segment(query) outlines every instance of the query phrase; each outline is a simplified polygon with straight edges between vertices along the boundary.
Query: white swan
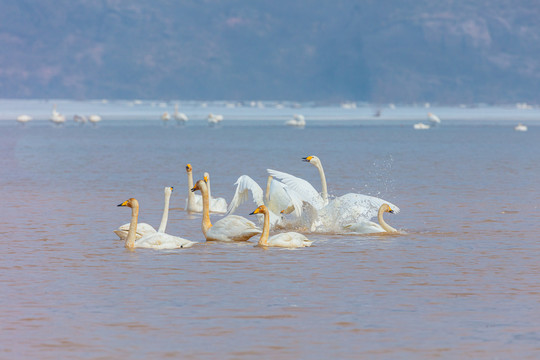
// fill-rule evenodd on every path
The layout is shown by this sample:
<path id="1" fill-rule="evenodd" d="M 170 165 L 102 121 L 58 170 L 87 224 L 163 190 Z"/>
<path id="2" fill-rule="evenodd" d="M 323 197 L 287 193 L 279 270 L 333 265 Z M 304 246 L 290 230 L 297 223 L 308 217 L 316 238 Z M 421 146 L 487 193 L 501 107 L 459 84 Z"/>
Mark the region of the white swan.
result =
<path id="1" fill-rule="evenodd" d="M 527 131 L 528 129 L 528 127 L 527 126 L 520 123 L 514 127 L 514 130 L 517 131 Z"/>
<path id="2" fill-rule="evenodd" d="M 61 114 L 56 111 L 56 104 L 54 104 L 53 107 L 53 109 L 50 120 L 54 123 L 57 124 L 63 124 L 65 121 L 66 120 L 64 115 Z"/>
<path id="3" fill-rule="evenodd" d="M 295 114 L 292 119 L 288 120 L 285 124 L 288 126 L 300 127 L 301 128 L 305 127 L 306 123 L 304 116 L 300 114 Z"/>
<path id="4" fill-rule="evenodd" d="M 161 117 L 161 120 L 165 122 L 169 121 L 170 119 L 170 114 L 168 112 L 164 112 Z"/>
<path id="5" fill-rule="evenodd" d="M 264 214 L 264 221 L 263 230 L 260 238 L 258 242 L 258 246 L 271 247 L 283 247 L 290 248 L 307 247 L 311 246 L 312 242 L 307 239 L 307 237 L 302 234 L 295 232 L 289 232 L 276 234 L 269 238 L 270 222 L 269 217 L 269 211 L 265 205 L 261 205 L 250 214 L 251 215 L 260 213 Z"/>
<path id="6" fill-rule="evenodd" d="M 28 115 L 24 114 L 23 115 L 19 115 L 16 120 L 17 120 L 17 122 L 24 124 L 32 120 L 32 117 Z"/>
<path id="7" fill-rule="evenodd" d="M 191 191 L 194 185 L 193 180 L 192 167 L 190 164 L 186 164 L 186 169 L 188 180 L 188 196 L 186 200 L 186 204 L 185 209 L 189 212 L 203 212 L 203 203 L 201 195 L 195 194 Z M 225 198 L 219 198 L 223 200 L 216 199 L 218 200 L 212 199 L 210 202 L 210 212 L 223 213 L 227 212 L 227 204 Z M 206 172 L 205 175 L 209 182 L 209 176 Z M 209 190 L 210 188 L 208 183 Z"/>
<path id="8" fill-rule="evenodd" d="M 180 123 L 184 123 L 188 121 L 188 117 L 184 113 L 180 113 L 178 110 L 178 104 L 175 104 L 175 110 L 173 116 L 176 121 Z"/>
<path id="9" fill-rule="evenodd" d="M 281 214 L 282 212 L 287 214 L 294 211 L 296 217 L 300 217 L 302 210 L 302 200 L 294 192 L 290 190 L 283 184 L 278 181 L 274 180 L 272 176 L 268 176 L 265 195 L 263 195 L 263 190 L 254 180 L 247 175 L 241 175 L 235 183 L 237 187 L 234 196 L 229 205 L 228 213 L 234 213 L 235 210 L 248 199 L 248 194 L 251 190 L 253 200 L 257 206 L 266 205 L 269 211 L 268 217 L 269 223 L 272 228 L 277 225 L 283 225 L 284 220 Z"/>
<path id="10" fill-rule="evenodd" d="M 426 130 L 431 128 L 430 125 L 425 124 L 420 122 L 413 125 L 413 128 L 416 130 Z"/>
<path id="11" fill-rule="evenodd" d="M 345 225 L 358 222 L 361 219 L 369 220 L 377 215 L 378 210 L 382 204 L 387 203 L 398 213 L 400 209 L 393 204 L 382 199 L 371 196 L 355 193 L 349 193 L 333 199 L 329 201 L 328 196 L 326 179 L 322 164 L 319 158 L 315 156 L 309 156 L 302 159 L 317 167 L 320 175 L 322 188 L 322 196 L 317 192 L 310 183 L 304 180 L 288 174 L 268 169 L 267 171 L 272 175 L 281 180 L 289 187 L 300 195 L 303 201 L 309 204 L 312 208 L 309 215 L 311 224 L 304 224 L 310 226 L 312 231 L 319 231 L 323 232 L 332 231 L 340 229 Z"/>
<path id="12" fill-rule="evenodd" d="M 441 122 L 440 118 L 436 115 L 432 113 L 429 112 L 427 115 L 428 116 L 428 120 L 435 124 L 440 124 Z"/>
<path id="13" fill-rule="evenodd" d="M 73 117 L 73 120 L 77 123 L 81 123 L 83 124 L 87 122 L 87 120 L 86 116 L 82 115 L 75 114 Z"/>
<path id="14" fill-rule="evenodd" d="M 207 118 L 207 120 L 210 125 L 214 125 L 220 123 L 222 120 L 223 122 L 223 115 L 216 114 L 210 113 Z"/>
<path id="15" fill-rule="evenodd" d="M 91 114 L 93 115 L 90 115 L 88 119 L 91 123 L 95 125 L 96 124 L 102 120 L 101 116 L 95 114 Z"/>
<path id="16" fill-rule="evenodd" d="M 350 224 L 343 227 L 354 233 L 362 234 L 381 233 L 385 232 L 392 233 L 397 232 L 397 230 L 387 224 L 383 218 L 383 214 L 386 212 L 391 213 L 395 213 L 386 202 L 379 208 L 377 217 L 379 224 L 368 220 L 362 220 L 354 224 Z"/>
<path id="17" fill-rule="evenodd" d="M 204 180 L 199 180 L 192 189 L 191 191 L 201 190 L 203 200 L 202 231 L 207 241 L 223 241 L 227 242 L 238 241 L 246 241 L 253 236 L 261 233 L 261 230 L 256 227 L 254 223 L 242 217 L 234 215 L 229 215 L 224 217 L 213 224 L 211 223 L 209 213 L 209 201 L 207 185 Z"/>
<path id="18" fill-rule="evenodd" d="M 227 211 L 227 202 L 225 198 L 213 198 L 211 195 L 210 176 L 208 172 L 204 172 L 204 179 L 207 184 L 209 200 L 210 200 L 210 210 L 211 212 L 222 213 L 226 213 Z"/>
<path id="19" fill-rule="evenodd" d="M 195 242 L 185 239 L 167 234 L 163 232 L 159 231 L 155 233 L 146 235 L 137 240 L 136 239 L 137 226 L 139 207 L 138 201 L 134 198 L 130 198 L 117 206 L 126 206 L 132 208 L 132 216 L 128 233 L 125 243 L 125 247 L 130 249 L 137 248 L 169 249 L 184 248 L 193 246 Z"/>
<path id="20" fill-rule="evenodd" d="M 153 234 L 159 232 L 165 232 L 167 224 L 168 218 L 170 198 L 173 191 L 173 187 L 165 187 L 164 190 L 165 199 L 164 204 L 164 208 L 160 225 L 157 231 L 150 225 L 146 223 L 139 223 L 137 227 L 136 236 L 136 240 L 146 235 Z M 126 240 L 130 226 L 129 222 L 121 226 L 117 230 L 113 230 L 121 240 Z"/>

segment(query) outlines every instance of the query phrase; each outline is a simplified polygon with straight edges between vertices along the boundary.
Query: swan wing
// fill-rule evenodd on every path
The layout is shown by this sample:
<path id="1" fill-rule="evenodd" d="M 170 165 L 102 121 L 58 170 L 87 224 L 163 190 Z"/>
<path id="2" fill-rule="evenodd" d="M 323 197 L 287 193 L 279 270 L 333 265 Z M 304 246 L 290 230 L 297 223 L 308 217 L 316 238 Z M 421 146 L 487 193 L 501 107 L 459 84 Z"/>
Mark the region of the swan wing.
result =
<path id="1" fill-rule="evenodd" d="M 196 243 L 189 240 L 164 233 L 159 233 L 147 235 L 138 240 L 135 241 L 134 247 L 139 248 L 167 249 L 185 248 L 193 246 Z"/>
<path id="2" fill-rule="evenodd" d="M 153 234 L 157 232 L 152 226 L 146 223 L 138 223 L 137 226 L 136 239 L 139 239 L 144 236 L 147 235 Z M 128 223 L 121 226 L 116 230 L 114 230 L 114 232 L 121 240 L 125 240 L 127 238 L 128 230 L 129 232 L 130 223 Z"/>
<path id="3" fill-rule="evenodd" d="M 202 206 L 202 196 L 198 194 L 194 194 L 194 196 L 193 201 L 189 201 L 189 196 L 186 200 L 186 208 L 185 206 L 186 211 L 193 212 L 202 212 L 203 207 Z"/>
<path id="4" fill-rule="evenodd" d="M 242 204 L 248 200 L 249 192 L 250 190 L 252 194 L 253 200 L 257 206 L 264 205 L 264 197 L 262 188 L 256 183 L 253 179 L 246 175 L 241 175 L 237 180 L 235 184 L 237 186 L 236 189 L 235 194 L 229 205 L 228 210 L 228 214 L 232 213 Z"/>
<path id="5" fill-rule="evenodd" d="M 305 180 L 286 173 L 270 169 L 267 169 L 267 172 L 274 177 L 281 180 L 288 188 L 296 192 L 303 201 L 307 202 L 313 206 L 318 209 L 324 207 L 324 201 L 319 193 L 309 182 Z"/>

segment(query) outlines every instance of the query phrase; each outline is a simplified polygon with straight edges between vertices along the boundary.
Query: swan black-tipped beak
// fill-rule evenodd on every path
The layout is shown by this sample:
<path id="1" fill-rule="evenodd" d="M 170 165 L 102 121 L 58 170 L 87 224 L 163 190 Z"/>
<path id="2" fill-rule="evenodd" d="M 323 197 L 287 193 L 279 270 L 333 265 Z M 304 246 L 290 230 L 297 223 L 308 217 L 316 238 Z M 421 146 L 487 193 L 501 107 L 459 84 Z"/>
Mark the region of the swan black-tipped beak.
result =
<path id="1" fill-rule="evenodd" d="M 193 192 L 195 192 L 197 190 L 194 186 L 191 190 Z"/>
<path id="2" fill-rule="evenodd" d="M 122 204 L 118 204 L 117 207 L 122 207 L 124 205 Z"/>
<path id="3" fill-rule="evenodd" d="M 248 215 L 253 215 L 257 213 L 254 212 L 252 212 Z"/>
<path id="4" fill-rule="evenodd" d="M 394 214 L 395 213 L 394 210 L 389 210 L 389 213 Z"/>
<path id="5" fill-rule="evenodd" d="M 310 162 L 311 161 L 307 159 L 309 158 L 305 157 L 301 159 L 303 160 L 302 161 L 306 162 Z"/>

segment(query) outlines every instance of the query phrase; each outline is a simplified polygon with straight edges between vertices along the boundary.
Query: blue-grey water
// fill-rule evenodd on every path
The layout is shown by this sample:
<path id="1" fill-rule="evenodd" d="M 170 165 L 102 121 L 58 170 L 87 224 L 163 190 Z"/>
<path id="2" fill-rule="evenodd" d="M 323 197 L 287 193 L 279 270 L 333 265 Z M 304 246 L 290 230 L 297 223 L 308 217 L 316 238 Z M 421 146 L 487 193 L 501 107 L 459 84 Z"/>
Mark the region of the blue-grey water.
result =
<path id="1" fill-rule="evenodd" d="M 280 121 L 237 121 L 226 119 L 220 127 L 210 128 L 202 121 L 190 121 L 186 126 L 164 125 L 157 120 L 135 121 L 102 121 L 97 127 L 79 126 L 70 121 L 60 128 L 40 120 L 23 127 L 13 121 L 0 123 L 0 235 L 3 247 L 0 263 L 0 358 L 79 359 L 131 358 L 236 359 L 424 358 L 533 359 L 540 357 L 540 237 L 540 161 L 540 123 L 529 123 L 529 132 L 515 132 L 511 121 L 451 121 L 426 131 L 414 131 L 410 121 L 309 121 L 305 129 L 288 128 Z M 264 186 L 268 167 L 304 177 L 320 190 L 320 182 L 316 168 L 300 160 L 307 155 L 317 155 L 323 163 L 331 195 L 355 192 L 379 196 L 400 206 L 401 212 L 384 218 L 406 234 L 390 236 L 309 235 L 315 246 L 296 250 L 254 248 L 257 238 L 243 244 L 204 243 L 200 215 L 190 215 L 183 211 L 187 194 L 186 163 L 192 163 L 196 180 L 207 170 L 212 176 L 212 195 L 232 199 L 236 178 L 245 173 Z M 164 186 L 174 186 L 167 232 L 202 243 L 189 249 L 158 251 L 145 249 L 127 250 L 111 230 L 129 221 L 130 210 L 115 206 L 133 196 L 141 202 L 140 220 L 157 226 L 161 218 Z M 236 213 L 248 217 L 255 206 L 248 202 Z"/>

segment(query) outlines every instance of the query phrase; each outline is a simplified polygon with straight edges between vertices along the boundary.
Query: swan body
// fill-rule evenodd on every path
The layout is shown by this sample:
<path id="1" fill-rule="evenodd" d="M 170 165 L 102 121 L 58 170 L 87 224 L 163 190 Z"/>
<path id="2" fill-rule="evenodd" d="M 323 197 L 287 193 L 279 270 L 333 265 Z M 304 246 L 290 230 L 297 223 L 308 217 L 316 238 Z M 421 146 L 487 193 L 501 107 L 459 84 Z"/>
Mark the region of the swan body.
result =
<path id="1" fill-rule="evenodd" d="M 413 125 L 413 128 L 416 130 L 425 130 L 430 129 L 430 125 L 429 125 L 422 123 L 417 123 Z"/>
<path id="2" fill-rule="evenodd" d="M 91 115 L 90 115 L 88 119 L 91 123 L 95 124 L 101 121 L 102 120 L 101 116 L 93 114 Z"/>
<path id="3" fill-rule="evenodd" d="M 440 118 L 436 115 L 432 113 L 428 113 L 427 116 L 428 116 L 428 120 L 436 124 L 440 124 L 441 122 Z"/>
<path id="4" fill-rule="evenodd" d="M 386 232 L 391 233 L 397 232 L 397 230 L 387 224 L 383 218 L 383 214 L 386 212 L 390 213 L 394 213 L 394 212 L 387 203 L 381 205 L 378 211 L 378 215 L 377 216 L 379 224 L 368 220 L 362 220 L 356 223 L 343 226 L 345 228 L 354 233 L 363 234 L 382 233 Z"/>
<path id="5" fill-rule="evenodd" d="M 222 241 L 226 242 L 239 241 L 246 241 L 253 236 L 261 233 L 261 230 L 256 227 L 254 223 L 242 217 L 234 215 L 229 215 L 224 217 L 213 224 L 211 223 L 209 215 L 209 200 L 207 184 L 204 180 L 199 180 L 192 189 L 192 191 L 200 190 L 202 195 L 203 201 L 202 231 L 207 241 Z"/>
<path id="6" fill-rule="evenodd" d="M 16 120 L 17 120 L 17 122 L 25 124 L 26 123 L 32 120 L 32 117 L 28 115 L 24 114 L 23 115 L 19 115 Z"/>
<path id="7" fill-rule="evenodd" d="M 235 183 L 237 187 L 228 209 L 228 213 L 232 213 L 242 204 L 248 199 L 248 193 L 251 192 L 253 200 L 257 206 L 266 205 L 269 211 L 268 214 L 269 222 L 271 227 L 279 225 L 283 225 L 283 219 L 281 212 L 287 213 L 294 212 L 297 217 L 301 215 L 302 207 L 302 201 L 295 193 L 287 189 L 285 185 L 273 179 L 270 175 L 267 180 L 266 195 L 264 195 L 261 187 L 251 178 L 247 175 L 241 175 Z"/>
<path id="8" fill-rule="evenodd" d="M 192 166 L 189 164 L 186 165 L 186 170 L 188 178 L 188 197 L 186 201 L 186 205 L 185 209 L 189 212 L 203 212 L 203 201 L 201 195 L 195 194 L 191 190 L 194 185 L 193 183 Z M 218 213 L 227 213 L 227 201 L 223 198 L 216 198 L 218 199 L 211 198 L 209 193 L 210 203 L 210 211 Z M 208 188 L 210 192 L 209 174 L 205 172 L 205 180 L 207 180 Z"/>
<path id="9" fill-rule="evenodd" d="M 300 114 L 295 114 L 292 119 L 289 120 L 284 123 L 288 126 L 301 127 L 303 128 L 306 124 L 306 122 L 304 116 Z"/>
<path id="10" fill-rule="evenodd" d="M 304 180 L 285 173 L 278 172 L 269 169 L 268 172 L 281 180 L 289 187 L 300 195 L 301 199 L 309 205 L 303 220 L 305 226 L 309 226 L 312 232 L 323 232 L 340 231 L 344 225 L 355 223 L 363 219 L 368 220 L 376 216 L 378 210 L 382 204 L 388 203 L 397 214 L 400 208 L 382 199 L 366 195 L 354 193 L 349 193 L 333 199 L 329 202 L 325 174 L 320 159 L 314 155 L 303 158 L 303 161 L 308 162 L 317 167 L 321 179 L 322 193 L 320 194 L 315 190 L 311 184 Z"/>
<path id="11" fill-rule="evenodd" d="M 520 123 L 521 124 L 516 125 L 514 129 L 516 131 L 521 131 L 523 132 L 528 130 L 528 127 L 527 126 Z"/>
<path id="12" fill-rule="evenodd" d="M 212 125 L 220 123 L 222 120 L 223 122 L 223 115 L 215 114 L 210 113 L 207 118 L 208 123 Z"/>
<path id="13" fill-rule="evenodd" d="M 164 204 L 164 208 L 160 225 L 157 231 L 150 225 L 146 223 L 138 223 L 137 228 L 136 235 L 136 239 L 140 239 L 142 237 L 146 235 L 154 234 L 158 232 L 165 232 L 168 219 L 169 206 L 170 202 L 170 198 L 174 188 L 172 187 L 165 187 L 164 191 L 165 199 Z M 116 230 L 114 231 L 121 240 L 126 240 L 130 227 L 130 222 L 121 226 Z"/>
<path id="14" fill-rule="evenodd" d="M 261 205 L 250 214 L 250 215 L 262 213 L 264 216 L 264 221 L 263 230 L 260 238 L 258 244 L 259 246 L 272 247 L 279 247 L 292 248 L 307 247 L 311 246 L 312 242 L 307 239 L 307 237 L 302 234 L 296 232 L 292 232 L 280 233 L 269 237 L 270 224 L 269 223 L 269 211 L 265 205 Z"/>
<path id="15" fill-rule="evenodd" d="M 161 120 L 165 122 L 170 120 L 170 114 L 168 112 L 164 112 L 161 117 Z"/>
<path id="16" fill-rule="evenodd" d="M 188 121 L 188 117 L 184 113 L 180 113 L 178 110 L 178 104 L 175 104 L 175 110 L 173 116 L 176 121 L 182 123 L 184 123 Z"/>
<path id="17" fill-rule="evenodd" d="M 139 209 L 139 205 L 137 199 L 131 198 L 118 205 L 119 206 L 126 206 L 132 208 L 132 217 L 127 237 L 125 241 L 125 247 L 130 249 L 137 248 L 168 249 L 185 248 L 193 246 L 195 242 L 185 239 L 167 234 L 163 232 L 159 231 L 155 233 L 146 235 L 137 240 L 136 237 L 138 215 Z"/>
<path id="18" fill-rule="evenodd" d="M 54 104 L 53 107 L 53 109 L 50 120 L 54 123 L 57 124 L 61 124 L 65 122 L 65 116 L 61 114 L 56 111 L 56 104 Z"/>

